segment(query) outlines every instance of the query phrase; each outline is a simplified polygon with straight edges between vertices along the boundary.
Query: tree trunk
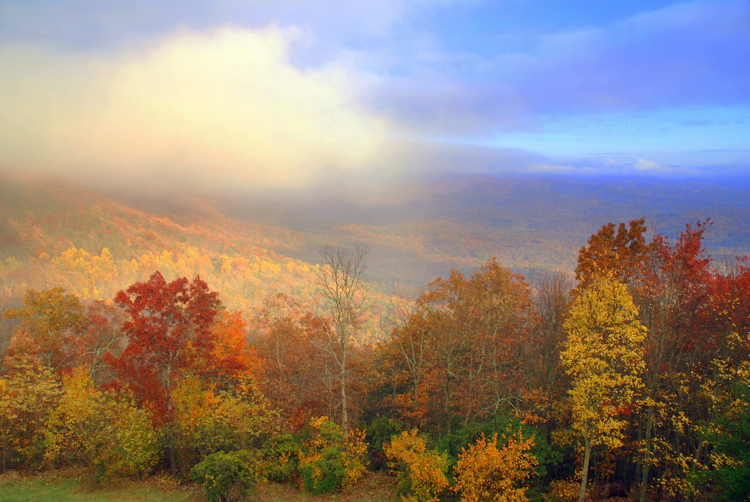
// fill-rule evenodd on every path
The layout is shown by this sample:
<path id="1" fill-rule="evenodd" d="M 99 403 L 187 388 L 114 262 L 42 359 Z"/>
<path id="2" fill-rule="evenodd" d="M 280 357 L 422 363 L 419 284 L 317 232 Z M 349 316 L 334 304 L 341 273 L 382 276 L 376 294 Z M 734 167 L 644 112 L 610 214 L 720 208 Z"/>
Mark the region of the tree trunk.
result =
<path id="1" fill-rule="evenodd" d="M 646 495 L 648 484 L 648 479 L 650 468 L 651 441 L 653 422 L 654 406 L 649 406 L 647 422 L 645 434 L 645 445 L 642 463 L 641 472 L 640 489 L 639 502 L 646 502 Z"/>
<path id="2" fill-rule="evenodd" d="M 589 436 L 585 434 L 584 438 L 585 450 L 583 467 L 582 468 L 582 477 L 580 491 L 579 495 L 578 502 L 583 502 L 585 498 L 587 485 L 589 465 L 590 461 L 591 447 L 591 442 Z"/>
<path id="3" fill-rule="evenodd" d="M 344 348 L 340 365 L 341 407 L 342 407 L 341 414 L 341 422 L 342 430 L 345 435 L 349 432 L 348 425 L 348 408 L 346 386 L 346 361 L 347 351 L 345 346 Z"/>

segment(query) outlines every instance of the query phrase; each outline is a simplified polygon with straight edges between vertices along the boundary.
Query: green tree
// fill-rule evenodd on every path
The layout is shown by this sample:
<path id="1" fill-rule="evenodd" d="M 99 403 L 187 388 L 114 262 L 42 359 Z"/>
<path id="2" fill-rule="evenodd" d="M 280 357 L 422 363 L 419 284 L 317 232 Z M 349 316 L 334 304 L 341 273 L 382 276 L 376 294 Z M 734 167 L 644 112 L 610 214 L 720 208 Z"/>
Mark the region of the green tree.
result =
<path id="1" fill-rule="evenodd" d="M 572 381 L 569 392 L 572 408 L 574 430 L 582 438 L 584 445 L 584 457 L 579 502 L 585 497 L 592 447 L 599 445 L 612 449 L 622 446 L 622 431 L 627 423 L 619 417 L 632 408 L 639 390 L 643 385 L 641 376 L 644 366 L 642 346 L 647 331 L 637 319 L 638 311 L 626 287 L 614 278 L 600 277 L 593 280 L 585 290 L 573 301 L 569 317 L 565 323 L 568 338 L 561 356 L 562 362 Z"/>

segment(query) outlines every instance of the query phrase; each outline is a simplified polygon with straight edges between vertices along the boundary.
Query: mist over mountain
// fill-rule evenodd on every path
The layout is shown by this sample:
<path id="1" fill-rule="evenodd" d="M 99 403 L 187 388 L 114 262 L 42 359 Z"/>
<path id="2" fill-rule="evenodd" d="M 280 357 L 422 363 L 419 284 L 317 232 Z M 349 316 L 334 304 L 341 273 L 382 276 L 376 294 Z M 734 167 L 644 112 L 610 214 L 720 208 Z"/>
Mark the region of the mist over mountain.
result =
<path id="1" fill-rule="evenodd" d="M 469 272 L 494 255 L 503 266 L 528 276 L 538 270 L 573 271 L 578 251 L 592 233 L 608 222 L 624 222 L 644 217 L 650 230 L 675 238 L 687 225 L 710 219 L 712 223 L 706 236 L 705 244 L 714 257 L 744 255 L 750 250 L 750 191 L 733 183 L 624 177 L 594 178 L 551 176 L 521 177 L 445 174 L 438 176 L 357 185 L 357 181 L 305 191 L 275 192 L 246 196 L 213 192 L 196 195 L 109 189 L 97 192 L 127 207 L 187 228 L 198 223 L 213 226 L 218 234 L 245 235 L 248 243 L 283 257 L 316 264 L 322 244 L 362 244 L 372 249 L 368 274 L 372 281 L 418 287 L 456 267 Z"/>

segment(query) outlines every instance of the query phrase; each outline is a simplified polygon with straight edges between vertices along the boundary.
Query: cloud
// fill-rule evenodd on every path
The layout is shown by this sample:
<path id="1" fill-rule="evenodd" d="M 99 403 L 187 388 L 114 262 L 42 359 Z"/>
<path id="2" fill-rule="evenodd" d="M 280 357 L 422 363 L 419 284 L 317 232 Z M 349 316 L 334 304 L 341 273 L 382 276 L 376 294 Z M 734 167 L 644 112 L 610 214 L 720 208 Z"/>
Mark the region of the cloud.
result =
<path id="1" fill-rule="evenodd" d="M 373 87 L 369 103 L 373 108 L 387 114 L 415 133 L 425 134 L 479 135 L 501 130 L 515 130 L 533 127 L 546 115 L 574 113 L 654 110 L 686 106 L 747 106 L 750 102 L 750 65 L 742 64 L 750 59 L 750 3 L 743 0 L 715 0 L 678 3 L 603 26 L 528 36 L 529 42 L 522 52 L 508 52 L 502 46 L 492 55 L 486 47 L 482 54 L 433 54 L 414 63 L 421 71 Z"/>
<path id="2" fill-rule="evenodd" d="M 50 47 L 7 45 L 0 48 L 0 66 L 5 73 L 0 85 L 0 160 L 4 166 L 150 184 L 190 183 L 214 187 L 237 187 L 300 186 L 339 171 L 358 169 L 369 164 L 384 138 L 385 121 L 360 109 L 356 101 L 356 85 L 349 74 L 334 66 L 302 71 L 289 64 L 289 47 L 300 31 L 273 27 L 260 30 L 245 30 L 226 27 L 205 32 L 182 31 L 157 40 L 142 48 L 95 53 L 66 51 Z"/>

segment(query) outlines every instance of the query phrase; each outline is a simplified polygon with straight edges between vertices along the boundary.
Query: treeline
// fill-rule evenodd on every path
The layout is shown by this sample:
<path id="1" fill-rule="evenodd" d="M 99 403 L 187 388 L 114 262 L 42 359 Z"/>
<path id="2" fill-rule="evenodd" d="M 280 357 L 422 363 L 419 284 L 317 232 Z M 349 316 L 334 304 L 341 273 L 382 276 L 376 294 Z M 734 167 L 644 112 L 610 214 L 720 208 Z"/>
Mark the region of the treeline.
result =
<path id="1" fill-rule="evenodd" d="M 575 279 L 552 273 L 530 283 L 491 260 L 468 276 L 456 271 L 427 285 L 415 302 L 402 302 L 384 341 L 365 337 L 363 321 L 369 307 L 368 289 L 361 277 L 368 258 L 367 249 L 324 248 L 317 277 L 319 302 L 315 308 L 286 294 L 272 294 L 253 312 L 230 312 L 201 278 L 167 280 L 158 272 L 116 294 L 112 301 L 82 304 L 78 297 L 60 288 L 26 291 L 22 307 L 3 313 L 19 324 L 2 360 L 0 384 L 0 452 L 3 470 L 79 466 L 99 481 L 163 470 L 179 478 L 199 480 L 211 500 L 239 497 L 262 479 L 294 483 L 313 493 L 348 489 L 369 470 L 385 469 L 398 476 L 398 493 L 402 500 L 577 500 L 617 497 L 645 500 L 746 500 L 750 492 L 750 270 L 744 260 L 716 265 L 702 247 L 706 224 L 690 226 L 674 241 L 656 234 L 649 241 L 643 220 L 604 225 L 580 251 Z"/>

